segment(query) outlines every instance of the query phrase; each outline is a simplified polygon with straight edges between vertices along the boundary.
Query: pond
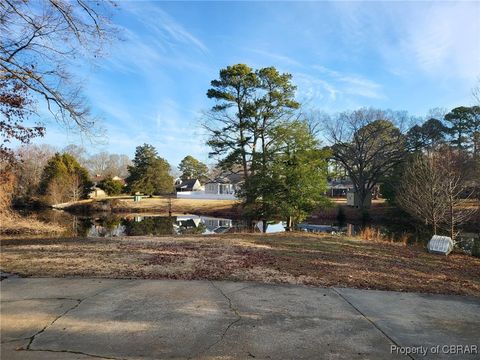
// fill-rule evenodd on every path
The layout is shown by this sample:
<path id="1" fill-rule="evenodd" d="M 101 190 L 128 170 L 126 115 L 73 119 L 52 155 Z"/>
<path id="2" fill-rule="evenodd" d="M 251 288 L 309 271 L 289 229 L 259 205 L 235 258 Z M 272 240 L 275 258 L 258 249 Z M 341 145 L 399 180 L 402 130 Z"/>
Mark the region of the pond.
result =
<path id="1" fill-rule="evenodd" d="M 164 214 L 147 213 L 143 214 L 122 214 L 103 213 L 84 215 L 75 215 L 65 211 L 57 210 L 47 210 L 33 213 L 37 218 L 46 222 L 62 225 L 67 231 L 65 235 L 77 237 L 103 237 L 107 238 L 123 236 L 155 236 L 176 235 L 201 234 L 205 235 L 220 234 L 231 232 L 253 232 L 253 228 L 249 227 L 245 219 L 236 219 L 190 214 L 169 217 Z M 431 236 L 430 229 L 412 228 L 393 222 L 388 222 L 364 224 L 340 223 L 323 219 L 317 219 L 311 223 L 307 221 L 298 225 L 298 230 L 308 232 L 355 235 L 371 240 L 410 242 L 426 243 Z M 458 247 L 467 252 L 471 252 L 475 238 L 478 238 L 478 234 L 471 232 L 463 232 L 459 238 Z M 285 231 L 280 222 L 268 225 L 267 232 Z M 255 230 L 260 231 L 257 226 Z"/>
<path id="2" fill-rule="evenodd" d="M 246 223 L 241 220 L 213 217 L 193 214 L 189 214 L 178 216 L 167 216 L 164 214 L 123 214 L 102 213 L 86 215 L 76 215 L 65 211 L 55 210 L 35 212 L 35 216 L 40 220 L 61 225 L 68 230 L 66 235 L 80 237 L 103 237 L 134 236 L 153 236 L 170 235 L 193 234 L 220 234 L 232 231 L 247 231 Z"/>

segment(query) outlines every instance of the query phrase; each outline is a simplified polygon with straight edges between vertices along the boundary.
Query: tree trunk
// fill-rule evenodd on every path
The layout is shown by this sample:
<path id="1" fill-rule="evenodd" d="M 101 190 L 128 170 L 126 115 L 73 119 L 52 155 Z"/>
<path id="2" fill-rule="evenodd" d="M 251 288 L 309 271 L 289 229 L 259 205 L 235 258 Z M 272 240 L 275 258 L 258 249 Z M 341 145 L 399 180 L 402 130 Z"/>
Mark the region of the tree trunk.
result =
<path id="1" fill-rule="evenodd" d="M 287 229 L 288 231 L 292 231 L 293 225 L 293 220 L 292 216 L 288 216 L 287 221 Z"/>
<path id="2" fill-rule="evenodd" d="M 363 212 L 365 209 L 365 202 L 367 195 L 367 189 L 366 191 L 365 187 L 362 187 L 360 191 L 358 192 L 359 196 L 360 203 L 359 205 L 359 209 Z"/>
<path id="3" fill-rule="evenodd" d="M 263 224 L 262 228 L 262 232 L 265 233 L 266 233 L 267 229 L 267 220 L 263 219 L 265 220 L 262 220 L 262 226 Z"/>
<path id="4" fill-rule="evenodd" d="M 454 201 L 451 195 L 450 194 L 449 200 L 450 204 L 449 205 L 449 211 L 450 229 L 450 236 L 452 240 L 455 240 L 455 221 L 454 206 Z"/>

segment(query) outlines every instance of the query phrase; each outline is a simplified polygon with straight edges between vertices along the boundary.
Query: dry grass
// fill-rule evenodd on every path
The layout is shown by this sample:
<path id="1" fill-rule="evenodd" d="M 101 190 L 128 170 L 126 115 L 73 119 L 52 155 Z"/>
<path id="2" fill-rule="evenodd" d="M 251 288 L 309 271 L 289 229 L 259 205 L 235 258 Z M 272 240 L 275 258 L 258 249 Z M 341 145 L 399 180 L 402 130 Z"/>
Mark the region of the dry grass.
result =
<path id="1" fill-rule="evenodd" d="M 193 213 L 198 214 L 208 214 L 212 215 L 217 214 L 222 214 L 223 216 L 237 214 L 237 207 L 238 201 L 232 200 L 218 200 L 196 199 L 179 199 L 175 198 L 171 200 L 172 213 L 177 214 Z M 152 198 L 145 198 L 138 202 L 134 202 L 133 199 L 120 199 L 114 209 L 115 211 L 132 212 L 145 212 L 168 213 L 169 209 L 169 199 L 166 197 L 156 197 Z"/>
<path id="2" fill-rule="evenodd" d="M 318 286 L 343 286 L 360 288 L 470 295 L 480 297 L 480 259 L 455 253 L 447 257 L 430 254 L 420 247 L 302 233 L 266 234 L 233 234 L 209 236 L 116 238 L 110 239 L 22 239 L 1 241 L 1 267 L 3 271 L 18 273 L 25 276 L 78 276 L 120 278 L 247 280 L 267 282 L 299 283 Z"/>
<path id="3" fill-rule="evenodd" d="M 17 235 L 36 235 L 61 234 L 65 233 L 66 229 L 54 223 L 47 223 L 37 220 L 34 216 L 24 217 L 9 211 L 0 212 L 0 235 L 12 236 Z"/>

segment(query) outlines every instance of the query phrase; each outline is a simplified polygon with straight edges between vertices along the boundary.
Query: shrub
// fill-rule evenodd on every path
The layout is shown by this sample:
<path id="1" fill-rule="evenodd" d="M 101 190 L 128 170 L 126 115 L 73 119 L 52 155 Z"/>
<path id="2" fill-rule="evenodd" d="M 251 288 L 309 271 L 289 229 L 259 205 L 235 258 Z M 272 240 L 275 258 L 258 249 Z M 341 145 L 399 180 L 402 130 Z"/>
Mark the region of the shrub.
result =
<path id="1" fill-rule="evenodd" d="M 124 186 L 122 182 L 118 180 L 114 180 L 111 178 L 107 178 L 103 180 L 98 184 L 98 187 L 104 190 L 109 196 L 120 195 L 123 191 Z"/>

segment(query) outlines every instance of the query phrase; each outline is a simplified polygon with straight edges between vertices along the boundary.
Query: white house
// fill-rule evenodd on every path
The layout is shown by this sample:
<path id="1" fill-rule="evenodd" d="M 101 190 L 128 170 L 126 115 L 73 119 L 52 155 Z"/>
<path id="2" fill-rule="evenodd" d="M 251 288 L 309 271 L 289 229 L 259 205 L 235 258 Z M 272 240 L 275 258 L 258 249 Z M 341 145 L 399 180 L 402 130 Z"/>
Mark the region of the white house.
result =
<path id="1" fill-rule="evenodd" d="M 208 194 L 222 195 L 224 194 L 231 195 L 235 195 L 239 189 L 242 181 L 242 176 L 239 174 L 232 174 L 222 177 L 218 177 L 210 181 L 205 184 L 205 193 Z"/>
<path id="2" fill-rule="evenodd" d="M 177 233 L 181 229 L 193 229 L 198 228 L 201 224 L 204 226 L 204 230 L 203 234 L 225 233 L 231 229 L 233 225 L 231 219 L 216 218 L 208 217 L 193 215 L 185 215 L 181 216 L 177 216 L 176 221 L 174 226 L 177 230 Z"/>

